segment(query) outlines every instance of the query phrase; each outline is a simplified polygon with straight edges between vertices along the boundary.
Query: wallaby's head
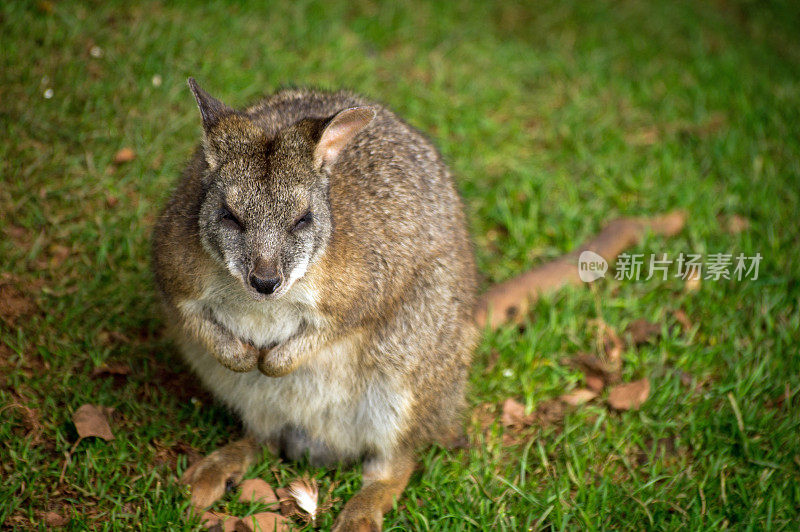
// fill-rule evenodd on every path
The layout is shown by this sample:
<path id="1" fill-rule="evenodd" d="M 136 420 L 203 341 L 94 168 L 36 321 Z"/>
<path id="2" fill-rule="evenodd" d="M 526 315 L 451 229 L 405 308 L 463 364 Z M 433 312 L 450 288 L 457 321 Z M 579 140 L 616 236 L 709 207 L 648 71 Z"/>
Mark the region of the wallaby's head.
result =
<path id="1" fill-rule="evenodd" d="M 330 117 L 304 119 L 270 136 L 245 113 L 233 110 L 201 89 L 190 77 L 189 85 L 198 103 L 204 127 L 203 151 L 208 167 L 203 179 L 205 194 L 199 216 L 200 237 L 206 251 L 244 285 L 255 299 L 279 298 L 288 291 L 324 251 L 331 236 L 332 226 L 328 194 L 330 169 L 345 146 L 373 120 L 376 111 L 368 106 L 345 109 Z"/>

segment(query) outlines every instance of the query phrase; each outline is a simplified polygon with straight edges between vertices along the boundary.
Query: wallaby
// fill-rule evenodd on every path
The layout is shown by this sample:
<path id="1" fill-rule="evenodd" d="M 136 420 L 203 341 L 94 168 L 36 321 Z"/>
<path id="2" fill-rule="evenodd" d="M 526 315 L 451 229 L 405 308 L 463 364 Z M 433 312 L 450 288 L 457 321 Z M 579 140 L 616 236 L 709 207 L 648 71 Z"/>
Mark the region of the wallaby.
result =
<path id="1" fill-rule="evenodd" d="M 435 442 L 445 442 L 459 431 L 467 373 L 478 334 L 473 316 L 476 300 L 476 272 L 463 210 L 450 173 L 431 142 L 384 107 L 351 93 L 297 89 L 283 90 L 244 110 L 233 110 L 205 92 L 190 77 L 189 84 L 200 110 L 205 135 L 155 226 L 153 244 L 153 269 L 169 325 L 186 361 L 215 396 L 241 416 L 248 437 L 217 450 L 185 472 L 183 479 L 193 487 L 193 504 L 204 508 L 223 493 L 227 482 L 238 482 L 265 443 L 293 460 L 307 455 L 313 465 L 363 461 L 363 488 L 346 503 L 333 530 L 381 530 L 383 515 L 405 488 L 415 463 L 415 450 Z"/>

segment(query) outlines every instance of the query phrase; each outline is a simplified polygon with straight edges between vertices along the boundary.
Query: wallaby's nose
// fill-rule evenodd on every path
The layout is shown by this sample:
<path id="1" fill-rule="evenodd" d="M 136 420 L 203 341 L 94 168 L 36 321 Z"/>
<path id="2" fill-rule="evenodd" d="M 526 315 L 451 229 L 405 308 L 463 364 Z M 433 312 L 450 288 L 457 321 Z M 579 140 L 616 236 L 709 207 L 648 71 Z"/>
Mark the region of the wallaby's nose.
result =
<path id="1" fill-rule="evenodd" d="M 254 274 L 250 274 L 249 280 L 252 287 L 256 289 L 259 293 L 267 295 L 272 294 L 280 284 L 281 281 L 279 277 L 260 278 Z"/>
<path id="2" fill-rule="evenodd" d="M 267 295 L 271 294 L 277 289 L 281 282 L 276 263 L 259 258 L 256 262 L 252 271 L 249 277 L 249 281 L 252 287 L 256 289 L 259 293 Z"/>

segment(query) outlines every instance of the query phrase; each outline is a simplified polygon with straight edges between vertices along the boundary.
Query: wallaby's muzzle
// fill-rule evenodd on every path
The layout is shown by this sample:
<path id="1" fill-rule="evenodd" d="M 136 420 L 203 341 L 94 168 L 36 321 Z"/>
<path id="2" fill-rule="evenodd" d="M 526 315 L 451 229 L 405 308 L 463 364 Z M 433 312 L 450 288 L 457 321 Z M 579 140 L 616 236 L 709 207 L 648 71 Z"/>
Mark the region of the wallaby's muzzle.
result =
<path id="1" fill-rule="evenodd" d="M 264 278 L 260 278 L 253 274 L 250 274 L 249 281 L 252 287 L 258 292 L 265 295 L 271 295 L 279 286 L 282 280 L 278 277 Z"/>
<path id="2" fill-rule="evenodd" d="M 274 261 L 269 261 L 259 258 L 256 262 L 253 269 L 248 277 L 250 285 L 259 293 L 265 295 L 271 295 L 280 287 L 282 280 L 278 270 L 277 265 Z"/>

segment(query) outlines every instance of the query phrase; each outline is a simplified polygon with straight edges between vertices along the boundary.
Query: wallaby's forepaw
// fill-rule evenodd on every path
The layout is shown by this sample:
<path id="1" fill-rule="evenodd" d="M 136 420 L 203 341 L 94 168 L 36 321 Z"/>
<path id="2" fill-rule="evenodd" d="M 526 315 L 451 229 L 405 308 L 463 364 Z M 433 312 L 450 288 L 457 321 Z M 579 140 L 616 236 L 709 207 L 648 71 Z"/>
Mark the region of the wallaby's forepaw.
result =
<path id="1" fill-rule="evenodd" d="M 228 342 L 223 342 L 218 345 L 214 353 L 218 361 L 224 366 L 233 371 L 240 372 L 248 372 L 256 368 L 259 357 L 259 350 L 251 344 L 244 342 L 237 338 L 235 338 Z"/>
<path id="2" fill-rule="evenodd" d="M 238 484 L 249 467 L 253 459 L 253 442 L 249 440 L 242 440 L 221 448 L 207 456 L 187 469 L 181 477 L 181 482 L 191 486 L 191 498 L 193 506 L 197 508 L 207 508 L 224 495 L 227 489 Z"/>
<path id="3" fill-rule="evenodd" d="M 382 530 L 383 513 L 380 508 L 364 504 L 366 501 L 359 500 L 358 493 L 345 506 L 337 518 L 331 532 L 378 532 Z"/>
<path id="4" fill-rule="evenodd" d="M 272 377 L 279 377 L 284 376 L 292 372 L 295 368 L 297 364 L 296 354 L 298 350 L 298 340 L 290 340 L 279 345 L 263 348 L 259 351 L 258 368 L 263 374 Z"/>

